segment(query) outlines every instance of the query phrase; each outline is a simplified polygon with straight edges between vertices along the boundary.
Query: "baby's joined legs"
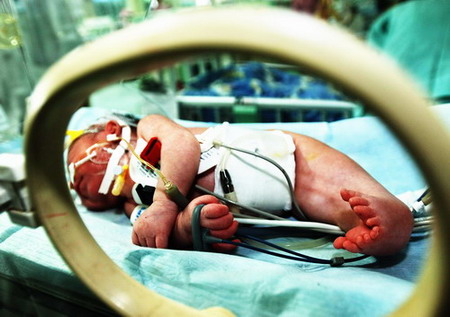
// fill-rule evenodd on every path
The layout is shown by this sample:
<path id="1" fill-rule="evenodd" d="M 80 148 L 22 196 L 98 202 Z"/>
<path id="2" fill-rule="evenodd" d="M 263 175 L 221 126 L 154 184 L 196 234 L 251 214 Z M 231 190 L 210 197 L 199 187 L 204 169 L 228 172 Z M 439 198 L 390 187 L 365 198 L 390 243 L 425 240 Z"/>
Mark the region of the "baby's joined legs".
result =
<path id="1" fill-rule="evenodd" d="M 407 206 L 390 193 L 355 162 L 342 153 L 310 137 L 286 132 L 292 135 L 296 148 L 295 154 L 296 166 L 295 197 L 309 220 L 323 222 L 337 225 L 346 232 L 345 237 L 339 237 L 334 241 L 334 246 L 339 249 L 345 249 L 351 252 L 362 253 L 372 255 L 388 255 L 398 252 L 408 243 L 413 224 L 412 216 Z M 207 204 L 203 209 L 201 216 L 201 225 L 208 229 L 213 236 L 220 238 L 230 238 L 235 233 L 237 225 L 226 206 L 221 204 L 216 198 L 207 195 L 195 198 L 183 212 L 179 214 L 172 235 L 172 242 L 177 246 L 187 246 L 192 243 L 191 222 L 192 212 L 197 204 Z M 225 247 L 221 245 L 220 250 L 231 250 L 232 246 Z M 211 184 L 211 180 L 201 180 Z"/>

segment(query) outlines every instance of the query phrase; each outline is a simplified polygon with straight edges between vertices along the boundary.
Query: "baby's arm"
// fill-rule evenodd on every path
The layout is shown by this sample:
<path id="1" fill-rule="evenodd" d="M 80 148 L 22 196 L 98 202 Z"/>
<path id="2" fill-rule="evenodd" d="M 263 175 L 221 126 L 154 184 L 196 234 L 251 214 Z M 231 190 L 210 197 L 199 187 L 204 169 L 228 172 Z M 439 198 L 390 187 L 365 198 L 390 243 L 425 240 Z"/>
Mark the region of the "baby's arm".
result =
<path id="1" fill-rule="evenodd" d="M 200 154 L 200 146 L 194 135 L 190 131 L 170 120 L 162 116 L 156 115 L 151 115 L 144 118 L 139 122 L 138 129 L 138 137 L 148 141 L 153 137 L 157 137 L 161 144 L 161 153 L 160 168 L 165 177 L 177 186 L 179 190 L 183 195 L 187 195 L 192 185 L 197 174 Z M 164 186 L 161 180 L 159 180 L 153 199 L 152 205 L 146 209 L 134 224 L 132 240 L 134 244 L 150 247 L 167 248 L 170 235 L 179 211 L 177 205 L 166 195 Z"/>

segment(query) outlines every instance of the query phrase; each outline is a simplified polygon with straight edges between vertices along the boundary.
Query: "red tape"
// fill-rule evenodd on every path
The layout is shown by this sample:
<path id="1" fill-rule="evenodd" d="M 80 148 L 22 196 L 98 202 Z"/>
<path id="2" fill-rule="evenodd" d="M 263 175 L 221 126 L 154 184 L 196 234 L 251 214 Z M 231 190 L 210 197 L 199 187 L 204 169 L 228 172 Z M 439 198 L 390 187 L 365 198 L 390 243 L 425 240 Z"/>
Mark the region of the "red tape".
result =
<path id="1" fill-rule="evenodd" d="M 146 146 L 143 150 L 140 155 L 141 158 L 149 163 L 154 166 L 158 164 L 160 160 L 161 156 L 161 142 L 155 137 L 149 140 Z"/>

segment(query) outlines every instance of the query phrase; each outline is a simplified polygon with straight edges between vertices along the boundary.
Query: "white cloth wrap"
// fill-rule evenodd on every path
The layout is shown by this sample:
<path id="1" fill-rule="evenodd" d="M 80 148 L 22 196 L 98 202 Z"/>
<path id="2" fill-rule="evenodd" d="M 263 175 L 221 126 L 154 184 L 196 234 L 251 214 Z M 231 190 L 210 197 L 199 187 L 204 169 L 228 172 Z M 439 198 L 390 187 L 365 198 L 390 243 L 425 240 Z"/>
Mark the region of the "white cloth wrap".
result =
<path id="1" fill-rule="evenodd" d="M 231 177 L 237 197 L 237 202 L 267 211 L 290 210 L 292 205 L 289 188 L 285 177 L 279 169 L 269 162 L 251 155 L 235 151 L 230 151 L 223 147 L 219 147 L 220 156 L 215 172 L 215 193 L 223 195 L 219 172 L 224 161 L 223 167 L 227 169 Z M 291 136 L 280 131 L 266 131 L 241 128 L 224 123 L 224 124 L 208 129 L 205 133 L 198 137 L 200 141 L 203 135 L 208 135 L 204 140 L 205 144 L 213 139 L 224 144 L 258 153 L 268 157 L 275 161 L 284 168 L 294 187 L 295 183 L 295 145 Z"/>

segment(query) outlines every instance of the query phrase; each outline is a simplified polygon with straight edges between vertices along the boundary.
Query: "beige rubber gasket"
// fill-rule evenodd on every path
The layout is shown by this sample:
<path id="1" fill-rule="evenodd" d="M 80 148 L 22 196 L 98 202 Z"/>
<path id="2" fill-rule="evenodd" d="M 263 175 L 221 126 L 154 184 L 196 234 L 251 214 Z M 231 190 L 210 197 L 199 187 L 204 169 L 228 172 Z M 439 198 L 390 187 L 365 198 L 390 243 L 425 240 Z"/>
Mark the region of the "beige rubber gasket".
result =
<path id="1" fill-rule="evenodd" d="M 134 316 L 231 316 L 230 312 L 222 308 L 211 308 L 199 311 L 165 298 L 139 284 L 114 264 L 94 240 L 79 217 L 66 185 L 62 155 L 64 134 L 71 116 L 92 92 L 108 84 L 171 64 L 183 57 L 200 53 L 225 51 L 249 53 L 272 57 L 310 70 L 338 84 L 346 91 L 359 98 L 386 122 L 415 157 L 433 191 L 437 220 L 432 248 L 423 273 L 413 295 L 392 315 L 413 316 L 434 316 L 443 312 L 449 284 L 448 254 L 442 246 L 450 242 L 450 194 L 450 159 L 449 135 L 443 125 L 429 109 L 427 99 L 411 81 L 393 64 L 350 35 L 315 19 L 287 10 L 262 7 L 224 7 L 192 10 L 163 15 L 116 32 L 75 50 L 51 67 L 36 87 L 30 99 L 25 141 L 27 180 L 33 204 L 40 220 L 54 244 L 70 267 L 95 294 L 120 314 Z"/>

